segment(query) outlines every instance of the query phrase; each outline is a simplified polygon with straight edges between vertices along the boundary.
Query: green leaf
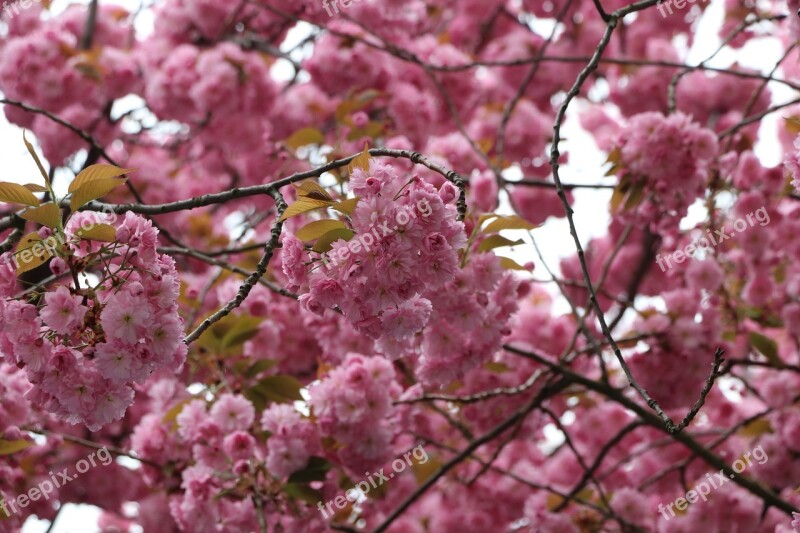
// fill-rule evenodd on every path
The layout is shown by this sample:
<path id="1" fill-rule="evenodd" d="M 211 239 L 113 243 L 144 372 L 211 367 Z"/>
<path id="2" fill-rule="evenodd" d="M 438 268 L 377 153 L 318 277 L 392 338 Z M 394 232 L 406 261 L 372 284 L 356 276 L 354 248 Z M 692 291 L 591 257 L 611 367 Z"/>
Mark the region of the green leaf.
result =
<path id="1" fill-rule="evenodd" d="M 38 232 L 34 231 L 22 237 L 17 245 L 15 252 L 16 254 L 24 250 L 31 249 L 37 243 L 41 243 L 43 239 L 39 236 Z"/>
<path id="2" fill-rule="evenodd" d="M 770 328 L 778 328 L 783 327 L 783 322 L 779 316 L 771 315 L 767 314 L 763 309 L 752 307 L 745 307 L 743 306 L 739 308 L 740 312 L 755 322 L 763 326 Z"/>
<path id="3" fill-rule="evenodd" d="M 369 172 L 369 167 L 370 161 L 372 157 L 369 153 L 369 148 L 368 144 L 365 144 L 364 150 L 350 162 L 347 168 L 348 174 L 352 174 L 356 169 L 360 169 L 365 172 Z"/>
<path id="4" fill-rule="evenodd" d="M 800 118 L 794 116 L 789 117 L 784 117 L 785 123 L 785 129 L 790 133 L 794 135 L 800 134 Z"/>
<path id="5" fill-rule="evenodd" d="M 330 231 L 336 229 L 347 228 L 343 222 L 332 219 L 327 219 L 325 220 L 313 221 L 303 227 L 296 232 L 296 237 L 305 242 L 316 240 Z"/>
<path id="6" fill-rule="evenodd" d="M 33 158 L 46 184 L 50 183 L 48 174 L 43 167 L 42 163 L 32 145 L 26 138 L 26 130 L 23 130 L 23 141 L 29 153 Z"/>
<path id="7" fill-rule="evenodd" d="M 277 361 L 270 359 L 261 359 L 250 365 L 244 373 L 245 378 L 253 378 L 257 376 L 263 372 L 269 370 L 277 365 Z"/>
<path id="8" fill-rule="evenodd" d="M 89 181 L 82 185 L 72 193 L 72 197 L 70 203 L 71 210 L 74 212 L 87 203 L 103 196 L 126 182 L 126 178 L 102 178 Z"/>
<path id="9" fill-rule="evenodd" d="M 263 411 L 269 403 L 273 402 L 282 403 L 289 403 L 302 400 L 302 396 L 300 391 L 303 387 L 301 383 L 291 376 L 269 376 L 261 380 L 255 385 L 245 390 L 244 394 L 254 405 L 258 412 Z"/>
<path id="10" fill-rule="evenodd" d="M 318 502 L 322 501 L 323 496 L 321 491 L 311 488 L 308 484 L 292 483 L 288 483 L 283 486 L 283 491 L 290 496 L 295 499 L 303 501 L 311 505 L 315 505 Z"/>
<path id="11" fill-rule="evenodd" d="M 373 89 L 369 89 L 364 91 L 357 96 L 342 101 L 337 107 L 335 111 L 335 116 L 338 122 L 349 125 L 351 124 L 350 117 L 354 112 L 362 109 L 369 105 L 374 100 L 382 94 L 378 91 Z"/>
<path id="12" fill-rule="evenodd" d="M 508 246 L 516 246 L 525 243 L 522 239 L 512 241 L 500 235 L 493 235 L 481 241 L 478 247 L 478 252 L 485 252 L 496 248 Z"/>
<path id="13" fill-rule="evenodd" d="M 633 186 L 629 192 L 626 200 L 624 206 L 624 210 L 629 210 L 636 207 L 641 204 L 644 197 L 645 184 L 642 180 Z"/>
<path id="14" fill-rule="evenodd" d="M 0 439 L 0 456 L 10 455 L 26 449 L 34 445 L 34 442 L 25 440 L 8 440 Z"/>
<path id="15" fill-rule="evenodd" d="M 238 347 L 257 335 L 264 320 L 263 318 L 248 315 L 238 316 L 233 326 L 224 336 L 221 340 L 221 347 L 223 351 L 228 351 L 232 348 Z"/>
<path id="16" fill-rule="evenodd" d="M 616 214 L 619 210 L 625 197 L 627 190 L 622 188 L 622 183 L 614 188 L 610 202 L 610 210 L 612 214 Z"/>
<path id="17" fill-rule="evenodd" d="M 554 493 L 547 494 L 545 505 L 548 510 L 553 511 L 561 505 L 565 500 L 565 498 L 558 494 Z M 594 490 L 590 487 L 586 487 L 581 490 L 575 495 L 574 500 L 578 502 L 587 502 L 591 501 L 594 495 Z"/>
<path id="18" fill-rule="evenodd" d="M 332 249 L 332 244 L 340 239 L 348 241 L 354 237 L 354 232 L 346 228 L 337 228 L 326 233 L 320 237 L 312 248 L 313 251 L 319 253 L 326 253 Z"/>
<path id="19" fill-rule="evenodd" d="M 298 380 L 290 376 L 270 376 L 259 381 L 259 386 L 269 399 L 276 402 L 285 403 L 302 400 L 303 398 L 300 392 L 303 386 Z"/>
<path id="20" fill-rule="evenodd" d="M 105 180 L 118 177 L 133 172 L 135 169 L 124 169 L 113 165 L 103 164 L 92 165 L 81 171 L 69 185 L 68 192 L 74 193 L 87 184 L 94 181 Z"/>
<path id="21" fill-rule="evenodd" d="M 437 457 L 432 456 L 424 463 L 414 462 L 411 467 L 418 484 L 422 484 L 435 474 L 440 468 L 444 466 L 444 462 Z"/>
<path id="22" fill-rule="evenodd" d="M 613 191 L 610 203 L 610 208 L 612 213 L 617 213 L 621 207 L 626 210 L 637 207 L 642 201 L 644 197 L 645 183 L 641 180 L 634 182 L 630 176 L 626 175 L 621 178 L 620 181 Z"/>
<path id="23" fill-rule="evenodd" d="M 764 418 L 759 418 L 748 423 L 738 430 L 737 434 L 744 437 L 758 437 L 767 433 L 773 433 L 774 431 L 769 420 Z"/>
<path id="24" fill-rule="evenodd" d="M 770 363 L 776 366 L 783 366 L 783 362 L 778 355 L 778 347 L 776 342 L 769 338 L 757 332 L 750 332 L 749 337 L 751 345 L 767 358 Z"/>
<path id="25" fill-rule="evenodd" d="M 309 198 L 307 197 L 302 197 L 289 206 L 284 212 L 280 218 L 280 221 L 314 210 L 330 206 L 335 202 Z"/>
<path id="26" fill-rule="evenodd" d="M 45 246 L 42 239 L 37 232 L 32 232 L 22 237 L 14 253 L 14 257 L 17 264 L 17 274 L 19 275 L 39 267 L 54 255 L 53 250 Z"/>
<path id="27" fill-rule="evenodd" d="M 505 257 L 500 257 L 500 261 L 501 267 L 507 270 L 529 271 L 528 269 L 521 265 L 520 265 L 515 261 L 509 258 Z"/>
<path id="28" fill-rule="evenodd" d="M 620 147 L 615 147 L 609 154 L 608 159 L 607 157 L 606 163 L 611 163 L 615 165 L 619 163 L 621 160 L 622 153 Z"/>
<path id="29" fill-rule="evenodd" d="M 482 232 L 485 234 L 495 233 L 504 230 L 534 230 L 537 226 L 529 222 L 523 218 L 515 215 L 510 216 L 499 216 L 487 225 Z"/>
<path id="30" fill-rule="evenodd" d="M 47 191 L 46 187 L 41 186 L 41 185 L 30 183 L 22 185 L 31 192 L 47 192 Z"/>
<path id="31" fill-rule="evenodd" d="M 77 231 L 75 233 L 79 238 L 87 240 L 92 240 L 106 242 L 115 242 L 116 238 L 116 228 L 107 224 L 96 224 L 85 230 L 81 228 Z"/>
<path id="32" fill-rule="evenodd" d="M 83 50 L 77 53 L 74 58 L 73 67 L 84 76 L 98 83 L 102 81 L 106 71 L 101 62 L 102 50 L 102 46 L 95 46 L 88 50 Z"/>
<path id="33" fill-rule="evenodd" d="M 290 475 L 288 482 L 291 483 L 308 483 L 314 481 L 325 481 L 327 472 L 331 469 L 331 464 L 325 459 L 321 457 L 312 456 L 309 460 L 305 468 Z"/>
<path id="34" fill-rule="evenodd" d="M 227 315 L 203 332 L 197 342 L 199 346 L 215 354 L 234 354 L 242 344 L 256 335 L 264 319 L 247 315 Z"/>
<path id="35" fill-rule="evenodd" d="M 165 414 L 162 419 L 162 423 L 169 425 L 171 429 L 176 430 L 177 428 L 177 418 L 183 410 L 186 405 L 195 398 L 187 398 L 180 401 L 174 406 L 170 409 Z"/>
<path id="36" fill-rule="evenodd" d="M 326 190 L 313 180 L 308 180 L 298 185 L 296 184 L 292 184 L 297 191 L 298 197 L 302 197 L 324 201 L 333 202 L 334 200 Z"/>
<path id="37" fill-rule="evenodd" d="M 485 369 L 494 373 L 503 373 L 507 372 L 511 370 L 506 364 L 499 362 L 490 361 L 483 365 Z"/>
<path id="38" fill-rule="evenodd" d="M 501 215 L 499 215 L 495 213 L 483 213 L 478 219 L 478 226 L 481 226 L 485 221 L 497 218 Z"/>
<path id="39" fill-rule="evenodd" d="M 0 182 L 0 201 L 8 203 L 21 204 L 31 206 L 39 206 L 39 201 L 32 192 L 22 185 L 6 182 Z"/>
<path id="40" fill-rule="evenodd" d="M 284 141 L 284 144 L 291 149 L 295 150 L 303 146 L 312 145 L 321 145 L 325 143 L 325 138 L 322 132 L 316 128 L 307 127 L 296 131 Z"/>
<path id="41" fill-rule="evenodd" d="M 359 197 L 353 198 L 341 201 L 331 206 L 334 209 L 344 214 L 349 216 L 353 213 L 360 199 Z"/>
<path id="42" fill-rule="evenodd" d="M 57 228 L 61 221 L 61 210 L 55 203 L 50 202 L 28 210 L 20 215 L 23 219 L 39 223 L 40 224 L 52 228 Z"/>
<path id="43" fill-rule="evenodd" d="M 346 138 L 349 141 L 356 141 L 365 137 L 368 137 L 374 139 L 378 137 L 383 133 L 385 123 L 373 121 L 369 121 L 367 125 L 363 127 L 352 127 Z"/>
<path id="44" fill-rule="evenodd" d="M 260 413 L 264 411 L 269 403 L 269 399 L 259 390 L 257 386 L 255 386 L 250 388 L 243 391 L 243 395 L 252 403 L 257 413 Z"/>

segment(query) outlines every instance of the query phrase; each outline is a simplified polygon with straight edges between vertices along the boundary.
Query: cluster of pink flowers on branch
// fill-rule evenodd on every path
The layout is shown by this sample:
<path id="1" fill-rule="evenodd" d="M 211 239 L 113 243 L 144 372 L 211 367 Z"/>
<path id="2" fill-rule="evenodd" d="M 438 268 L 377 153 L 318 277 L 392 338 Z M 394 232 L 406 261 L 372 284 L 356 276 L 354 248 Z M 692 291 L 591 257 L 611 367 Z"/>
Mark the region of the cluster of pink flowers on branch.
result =
<path id="1" fill-rule="evenodd" d="M 338 221 L 314 221 L 297 231 L 301 235 L 318 236 L 312 229 L 321 226 L 334 238 L 329 256 L 339 258 L 335 263 L 306 249 L 298 237 L 287 235 L 283 245 L 283 270 L 290 280 L 292 289 L 306 291 L 298 298 L 302 307 L 321 316 L 327 308 L 337 308 L 357 330 L 375 341 L 377 351 L 393 359 L 403 356 L 413 357 L 420 378 L 427 382 L 444 384 L 488 360 L 500 349 L 502 337 L 509 332 L 506 325 L 515 310 L 520 287 L 513 274 L 505 272 L 498 257 L 468 243 L 464 222 L 459 222 L 455 202 L 459 190 L 447 180 L 438 189 L 416 175 L 404 180 L 392 166 L 370 160 L 367 168 L 354 168 L 348 185 L 356 196 L 348 226 Z M 324 234 L 317 241 L 326 241 Z"/>
<path id="2" fill-rule="evenodd" d="M 182 365 L 186 352 L 183 336 L 182 319 L 177 315 L 178 278 L 173 259 L 155 252 L 156 231 L 149 222 L 129 213 L 117 230 L 119 244 L 88 253 L 78 260 L 84 267 L 76 272 L 91 272 L 99 263 L 108 269 L 97 287 L 76 288 L 63 285 L 45 293 L 14 299 L 15 293 L 5 293 L 6 301 L 0 303 L 0 313 L 3 323 L 0 344 L 10 363 L 24 368 L 33 387 L 28 396 L 33 403 L 73 423 L 79 422 L 96 429 L 123 416 L 134 397 L 133 383 L 142 382 L 159 369 L 178 371 Z M 51 269 L 57 274 L 64 261 L 57 258 L 51 261 Z M 78 245 L 70 242 L 69 252 L 80 252 Z"/>
<path id="3" fill-rule="evenodd" d="M 609 173 L 617 173 L 621 179 L 611 201 L 613 211 L 621 209 L 625 218 L 648 224 L 655 233 L 670 232 L 677 221 L 685 216 L 690 205 L 703 194 L 714 169 L 713 165 L 718 152 L 718 145 L 715 133 L 694 123 L 690 117 L 679 113 L 666 117 L 658 113 L 643 113 L 632 118 L 617 140 L 609 159 L 613 166 Z"/>
<path id="4" fill-rule="evenodd" d="M 791 97 L 800 79 L 800 0 L 722 0 L 708 13 L 721 22 L 718 35 L 708 29 L 705 1 L 665 19 L 653 0 L 355 0 L 331 18 L 320 0 L 165 0 L 132 12 L 102 0 L 71 4 L 39 2 L 11 17 L 0 11 L 0 101 L 8 122 L 31 131 L 47 161 L 35 159 L 45 184 L 3 170 L 0 195 L 0 502 L 16 502 L 95 447 L 125 458 L 40 498 L 0 523 L 0 533 L 18 533 L 32 518 L 70 523 L 73 503 L 97 506 L 99 531 L 218 533 L 345 530 L 378 533 L 441 533 L 629 531 L 790 533 L 800 509 L 800 365 L 800 202 L 790 183 L 800 184 L 800 103 Z M 737 476 L 668 521 L 657 509 L 756 448 L 770 460 Z M 664 271 L 656 263 L 706 236 L 729 235 L 750 216 L 763 223 L 699 250 Z M 389 462 L 423 445 L 427 461 L 398 470 Z M 609 163 L 587 168 L 593 151 L 588 133 Z M 697 55 L 717 36 L 722 45 L 705 58 Z M 781 155 L 783 165 L 767 164 L 766 154 Z"/>
<path id="5" fill-rule="evenodd" d="M 359 168 L 351 178 L 350 186 L 359 199 L 351 215 L 353 232 L 357 238 L 380 231 L 380 235 L 371 246 L 367 245 L 337 264 L 329 266 L 324 263 L 309 274 L 306 282 L 311 291 L 300 299 L 302 306 L 316 311 L 337 306 L 358 329 L 372 338 L 386 337 L 403 340 L 424 328 L 430 314 L 430 301 L 417 296 L 427 290 L 436 291 L 454 277 L 459 261 L 457 252 L 467 244 L 463 223 L 458 222 L 454 202 L 458 193 L 454 185 L 446 181 L 438 191 L 431 185 L 416 177 L 404 181 L 392 167 L 371 162 L 369 173 Z M 285 262 L 285 270 L 292 273 L 298 260 L 307 262 L 309 258 L 301 255 Z M 332 243 L 331 255 L 338 256 L 341 248 L 349 246 L 341 239 Z M 401 225 L 401 219 L 411 222 Z"/>
<path id="6" fill-rule="evenodd" d="M 318 384 L 311 388 L 309 402 L 323 437 L 333 439 L 334 444 L 331 448 L 332 457 L 357 475 L 386 461 L 391 457 L 392 443 L 399 429 L 397 416 L 392 402 L 399 397 L 402 389 L 397 382 L 395 371 L 390 362 L 380 357 L 365 357 L 351 353 L 339 368 L 335 369 Z"/>
<path id="7" fill-rule="evenodd" d="M 2 255 L 0 317 L 0 351 L 4 362 L 23 368 L 32 387 L 25 395 L 33 404 L 71 423 L 82 423 L 94 430 L 121 418 L 134 400 L 134 384 L 143 382 L 160 370 L 179 371 L 188 351 L 183 339 L 183 320 L 178 314 L 179 277 L 173 259 L 157 252 L 157 231 L 150 221 L 129 212 L 116 226 L 106 223 L 117 221 L 116 214 L 104 215 L 74 211 L 64 225 L 56 201 L 39 205 L 37 199 L 28 193 L 34 206 L 21 215 L 44 224 L 39 230 L 24 237 L 15 251 Z M 115 176 L 128 172 L 109 165 L 99 165 L 80 173 L 70 187 L 72 210 L 124 182 Z M 75 284 L 57 283 L 46 290 L 20 291 L 16 277 L 45 263 L 54 277 L 71 279 Z M 24 198 L 23 187 L 5 184 L 1 192 L 5 197 Z M 80 276 L 96 275 L 96 283 L 80 282 Z M 45 175 L 46 188 L 52 193 L 50 182 Z"/>

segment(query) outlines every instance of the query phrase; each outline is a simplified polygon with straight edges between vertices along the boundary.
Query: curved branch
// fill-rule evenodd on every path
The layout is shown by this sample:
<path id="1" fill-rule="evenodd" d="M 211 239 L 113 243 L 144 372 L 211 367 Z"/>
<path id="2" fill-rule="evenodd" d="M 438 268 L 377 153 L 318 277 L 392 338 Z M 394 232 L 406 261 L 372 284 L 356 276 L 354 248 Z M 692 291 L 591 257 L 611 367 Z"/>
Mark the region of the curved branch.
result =
<path id="1" fill-rule="evenodd" d="M 565 388 L 569 381 L 562 379 L 544 388 L 524 406 L 519 409 L 508 418 L 500 423 L 483 435 L 472 441 L 468 446 L 442 466 L 401 503 L 398 507 L 393 510 L 379 526 L 374 529 L 371 533 L 382 533 L 407 509 L 443 476 L 461 462 L 469 457 L 479 447 L 497 437 L 523 419 L 545 399 Z"/>
<path id="2" fill-rule="evenodd" d="M 769 506 L 773 506 L 788 514 L 795 512 L 800 512 L 800 510 L 761 484 L 736 474 L 722 459 L 715 455 L 701 443 L 697 441 L 685 432 L 674 433 L 665 427 L 660 417 L 656 415 L 625 395 L 623 391 L 583 376 L 563 366 L 558 365 L 535 353 L 506 346 L 505 349 L 528 357 L 543 364 L 572 383 L 580 385 L 605 397 L 636 413 L 645 423 L 667 433 L 675 440 L 683 444 L 709 465 L 722 471 L 734 482 L 746 490 L 759 497 Z"/>
<path id="3" fill-rule="evenodd" d="M 267 194 L 274 195 L 280 188 L 306 179 L 318 177 L 327 172 L 344 167 L 354 160 L 360 154 L 355 154 L 348 157 L 334 161 L 314 169 L 294 174 L 285 178 L 266 184 L 231 189 L 223 192 L 209 194 L 165 204 L 107 204 L 99 202 L 91 202 L 85 206 L 83 210 L 104 210 L 119 213 L 130 212 L 142 214 L 155 215 L 193 209 L 247 197 Z M 466 214 L 466 188 L 464 179 L 457 173 L 429 159 L 416 151 L 381 148 L 369 149 L 370 154 L 374 156 L 406 159 L 423 166 L 441 175 L 456 186 L 460 193 L 457 202 L 459 220 L 463 220 Z"/>
<path id="4" fill-rule="evenodd" d="M 554 127 L 553 143 L 551 149 L 550 162 L 559 197 L 565 210 L 570 230 L 577 252 L 581 269 L 592 306 L 600 324 L 603 334 L 608 340 L 616 357 L 630 384 L 663 421 L 669 431 L 673 433 L 678 431 L 676 425 L 660 406 L 635 379 L 610 331 L 591 280 L 583 248 L 577 233 L 572 210 L 560 179 L 559 170 L 561 128 L 569 105 L 577 96 L 588 78 L 598 67 L 600 58 L 608 45 L 619 20 L 627 14 L 655 5 L 656 0 L 645 0 L 612 13 L 604 34 L 590 61 L 581 71 L 557 112 Z"/>
<path id="5" fill-rule="evenodd" d="M 254 286 L 263 276 L 278 244 L 282 229 L 283 223 L 280 218 L 287 206 L 282 195 L 275 189 L 268 192 L 276 202 L 277 212 L 271 231 L 271 237 L 265 246 L 264 254 L 258 263 L 255 270 L 245 281 L 241 286 L 235 297 L 224 306 L 207 318 L 193 331 L 185 337 L 184 342 L 190 344 L 201 336 L 204 331 L 226 316 L 243 302 L 249 294 Z"/>

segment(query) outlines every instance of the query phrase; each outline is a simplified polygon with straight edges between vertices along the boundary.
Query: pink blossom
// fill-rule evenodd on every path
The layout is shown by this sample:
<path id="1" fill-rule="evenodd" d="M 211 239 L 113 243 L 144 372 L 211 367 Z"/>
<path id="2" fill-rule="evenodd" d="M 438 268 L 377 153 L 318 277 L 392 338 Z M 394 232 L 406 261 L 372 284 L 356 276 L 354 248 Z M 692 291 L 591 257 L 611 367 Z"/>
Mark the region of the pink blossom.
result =
<path id="1" fill-rule="evenodd" d="M 139 359 L 135 350 L 119 341 L 113 341 L 110 343 L 101 343 L 97 348 L 95 355 L 96 366 L 101 375 L 107 379 L 116 382 L 125 382 L 143 378 L 142 371 L 144 366 Z"/>
<path id="2" fill-rule="evenodd" d="M 234 459 L 246 459 L 251 456 L 255 447 L 255 439 L 248 433 L 241 431 L 237 431 L 224 438 L 223 445 L 224 452 Z"/>
<path id="3" fill-rule="evenodd" d="M 245 431 L 249 429 L 255 418 L 255 412 L 252 404 L 245 397 L 225 393 L 216 400 L 209 413 L 212 418 L 218 423 L 224 432 L 229 433 L 235 431 Z"/>
<path id="4" fill-rule="evenodd" d="M 144 337 L 148 329 L 152 324 L 153 315 L 148 305 L 140 298 L 135 298 L 124 292 L 120 292 L 112 296 L 105 304 L 101 316 L 101 323 L 110 338 L 118 340 L 128 344 L 134 344 Z"/>
<path id="5" fill-rule="evenodd" d="M 71 334 L 82 325 L 88 308 L 81 303 L 83 299 L 79 296 L 71 294 L 68 288 L 64 286 L 60 286 L 55 292 L 48 292 L 45 296 L 46 305 L 42 308 L 41 316 L 45 323 L 55 331 L 61 334 Z"/>
<path id="6" fill-rule="evenodd" d="M 429 300 L 422 298 L 416 298 L 405 302 L 395 309 L 389 309 L 384 312 L 381 318 L 381 322 L 387 333 L 398 339 L 413 335 L 422 329 L 427 323 L 432 310 L 432 306 Z"/>
<path id="7" fill-rule="evenodd" d="M 713 292 L 719 288 L 724 278 L 724 273 L 720 266 L 714 261 L 710 259 L 702 261 L 692 261 L 686 268 L 686 274 L 687 282 L 692 288 L 699 289 L 704 289 Z"/>

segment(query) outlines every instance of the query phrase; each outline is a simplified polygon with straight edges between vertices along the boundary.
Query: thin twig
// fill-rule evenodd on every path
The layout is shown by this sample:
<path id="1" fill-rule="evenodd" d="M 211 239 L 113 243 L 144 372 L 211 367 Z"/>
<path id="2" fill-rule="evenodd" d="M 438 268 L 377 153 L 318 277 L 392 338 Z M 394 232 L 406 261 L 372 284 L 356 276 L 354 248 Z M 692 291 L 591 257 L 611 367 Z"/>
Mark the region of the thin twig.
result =
<path id="1" fill-rule="evenodd" d="M 724 359 L 722 357 L 724 350 L 720 347 L 718 347 L 715 353 L 714 360 L 712 364 L 712 371 L 706 380 L 701 392 L 700 396 L 685 417 L 677 427 L 675 432 L 679 432 L 689 425 L 704 404 L 707 396 L 712 388 L 717 377 L 720 375 L 719 368 Z"/>
<path id="2" fill-rule="evenodd" d="M 88 7 L 87 18 L 83 34 L 81 38 L 80 46 L 82 50 L 91 50 L 96 28 L 98 5 L 98 0 L 91 0 Z"/>
<path id="3" fill-rule="evenodd" d="M 605 11 L 601 4 L 600 0 L 594 0 L 594 4 L 603 21 L 607 23 L 609 22 L 610 18 L 610 16 Z"/>
<path id="4" fill-rule="evenodd" d="M 646 0 L 615 11 L 611 16 L 603 36 L 590 61 L 581 71 L 557 112 L 554 127 L 554 133 L 550 159 L 550 164 L 553 171 L 553 178 L 556 183 L 559 197 L 565 210 L 572 237 L 576 248 L 581 269 L 589 294 L 592 305 L 604 335 L 608 339 L 614 353 L 630 384 L 663 421 L 670 432 L 676 432 L 676 425 L 660 406 L 635 379 L 609 329 L 592 283 L 583 248 L 579 238 L 573 216 L 573 210 L 568 200 L 559 176 L 560 156 L 559 144 L 561 139 L 561 128 L 569 105 L 576 98 L 587 79 L 597 69 L 600 58 L 608 45 L 619 20 L 627 14 L 655 5 L 656 0 Z"/>
<path id="5" fill-rule="evenodd" d="M 532 352 L 506 346 L 506 350 L 525 355 L 533 360 L 540 362 L 570 381 L 598 393 L 635 413 L 647 424 L 671 435 L 673 439 L 683 444 L 708 464 L 722 471 L 741 487 L 762 499 L 767 505 L 776 507 L 789 515 L 800 510 L 763 485 L 736 474 L 727 463 L 713 453 L 703 444 L 697 441 L 685 432 L 674 433 L 665 427 L 661 418 L 643 407 L 637 402 L 625 395 L 623 391 L 583 376 L 563 366 L 551 362 L 544 357 Z"/>
<path id="6" fill-rule="evenodd" d="M 271 231 L 271 237 L 264 248 L 264 252 L 254 271 L 240 287 L 235 297 L 231 299 L 228 303 L 203 321 L 195 330 L 185 337 L 184 342 L 190 344 L 201 336 L 204 331 L 226 316 L 241 304 L 249 294 L 254 286 L 266 272 L 269 263 L 279 242 L 283 224 L 280 218 L 287 206 L 282 195 L 276 189 L 268 192 L 276 202 L 277 212 Z"/>
<path id="7" fill-rule="evenodd" d="M 383 522 L 374 529 L 371 533 L 382 533 L 408 508 L 431 487 L 448 472 L 468 457 L 479 447 L 495 438 L 524 418 L 543 401 L 548 397 L 557 393 L 565 387 L 567 382 L 560 380 L 544 388 L 524 406 L 483 435 L 472 441 L 458 454 L 440 467 L 407 497 L 385 518 Z"/>
<path id="8" fill-rule="evenodd" d="M 24 428 L 23 430 L 28 432 L 46 436 L 58 436 L 66 441 L 81 445 L 90 448 L 99 450 L 104 448 L 112 454 L 120 456 L 127 457 L 156 468 L 163 468 L 163 465 L 150 460 L 139 457 L 131 453 L 116 447 L 97 443 L 78 437 L 45 429 Z"/>

